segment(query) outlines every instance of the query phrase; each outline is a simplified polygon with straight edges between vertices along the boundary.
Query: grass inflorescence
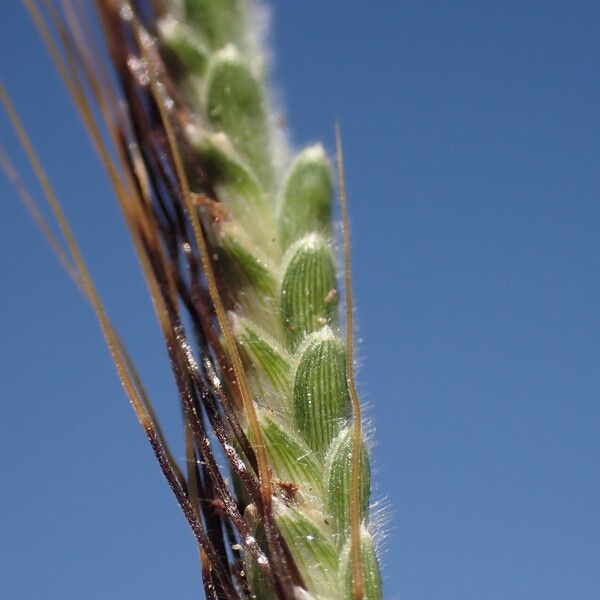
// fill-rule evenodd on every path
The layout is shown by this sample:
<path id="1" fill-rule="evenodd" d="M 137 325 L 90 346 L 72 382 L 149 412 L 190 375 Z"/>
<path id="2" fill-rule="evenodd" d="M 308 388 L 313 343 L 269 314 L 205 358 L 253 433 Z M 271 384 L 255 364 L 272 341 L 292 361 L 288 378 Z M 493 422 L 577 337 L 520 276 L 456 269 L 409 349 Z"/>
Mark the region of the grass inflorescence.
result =
<path id="1" fill-rule="evenodd" d="M 34 167 L 67 245 L 49 240 L 96 312 L 120 378 L 163 471 L 197 540 L 206 598 L 253 598 L 378 600 L 382 595 L 377 555 L 369 526 L 370 469 L 368 448 L 363 435 L 360 404 L 354 381 L 353 322 L 348 227 L 341 142 L 337 131 L 337 151 L 344 240 L 344 283 L 340 286 L 334 252 L 333 214 L 335 179 L 326 151 L 318 143 L 294 154 L 276 130 L 254 5 L 250 0 L 167 0 L 155 1 L 97 0 L 96 9 L 109 59 L 91 42 L 87 17 L 78 4 L 65 0 L 58 5 L 24 0 L 105 166 L 132 237 L 164 337 L 184 419 L 186 467 L 183 471 L 174 459 L 134 365 L 109 320 L 57 199 L 3 87 L 0 98 Z M 2 162 L 27 204 L 31 200 L 4 156 Z M 345 292 L 345 336 L 340 321 L 341 289 Z"/>

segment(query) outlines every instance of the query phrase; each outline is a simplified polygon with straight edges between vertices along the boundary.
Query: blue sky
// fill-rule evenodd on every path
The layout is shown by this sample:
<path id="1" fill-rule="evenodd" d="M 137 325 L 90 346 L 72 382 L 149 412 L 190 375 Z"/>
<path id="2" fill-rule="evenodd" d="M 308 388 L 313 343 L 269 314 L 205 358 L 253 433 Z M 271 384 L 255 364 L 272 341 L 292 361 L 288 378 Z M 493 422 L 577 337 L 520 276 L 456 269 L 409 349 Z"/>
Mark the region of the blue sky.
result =
<path id="1" fill-rule="evenodd" d="M 298 145 L 321 139 L 332 151 L 334 120 L 342 122 L 347 165 L 361 362 L 359 382 L 376 430 L 375 462 L 377 498 L 385 498 L 383 558 L 387 600 L 594 600 L 600 597 L 600 434 L 600 168 L 600 6 L 594 2 L 280 1 L 274 2 L 275 77 Z M 193 541 L 118 384 L 93 316 L 48 251 L 4 179 L 0 178 L 0 225 L 3 410 L 0 422 L 0 452 L 4 458 L 0 503 L 0 598 L 199 598 L 200 579 Z M 109 309 L 127 341 L 172 433 L 179 426 L 161 340 L 113 197 L 93 152 L 18 2 L 4 5 L 0 31 L 0 74 L 16 100 L 68 212 Z M 22 168 L 25 164 L 2 118 L 0 134 Z"/>

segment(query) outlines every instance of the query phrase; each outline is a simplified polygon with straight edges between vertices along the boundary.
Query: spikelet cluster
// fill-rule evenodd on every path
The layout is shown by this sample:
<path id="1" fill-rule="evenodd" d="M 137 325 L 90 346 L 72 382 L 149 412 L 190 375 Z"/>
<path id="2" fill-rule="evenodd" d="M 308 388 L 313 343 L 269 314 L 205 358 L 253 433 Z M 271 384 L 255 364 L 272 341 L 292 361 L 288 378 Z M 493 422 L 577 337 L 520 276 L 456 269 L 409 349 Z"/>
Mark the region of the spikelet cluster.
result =
<path id="1" fill-rule="evenodd" d="M 334 185 L 330 162 L 320 144 L 305 148 L 282 167 L 275 146 L 264 67 L 256 50 L 251 3 L 245 0 L 172 0 L 157 27 L 162 54 L 194 117 L 187 131 L 188 139 L 211 178 L 220 210 L 215 210 L 210 197 L 200 204 L 223 289 L 231 291 L 228 301 L 229 317 L 250 384 L 273 478 L 275 520 L 299 570 L 310 597 L 325 600 L 354 598 L 350 549 L 350 490 L 352 446 L 352 411 L 346 376 L 346 351 L 339 332 L 339 294 L 332 244 L 332 209 Z M 368 527 L 370 472 L 368 448 L 363 440 L 360 461 L 360 499 L 362 575 L 365 600 L 381 598 L 380 576 L 373 542 Z M 251 590 L 259 600 L 276 597 L 248 557 L 247 568 Z M 252 516 L 252 506 L 246 508 L 246 517 L 260 541 L 262 527 Z"/>

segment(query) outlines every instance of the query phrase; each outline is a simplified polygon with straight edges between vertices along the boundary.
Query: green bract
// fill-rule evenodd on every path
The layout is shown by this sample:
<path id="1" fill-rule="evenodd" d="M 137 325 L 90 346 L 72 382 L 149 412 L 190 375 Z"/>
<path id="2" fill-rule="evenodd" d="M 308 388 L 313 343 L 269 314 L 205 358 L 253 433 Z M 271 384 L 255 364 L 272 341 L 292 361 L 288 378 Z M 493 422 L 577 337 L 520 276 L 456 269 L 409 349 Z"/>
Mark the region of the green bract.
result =
<path id="1" fill-rule="evenodd" d="M 243 7 L 246 3 L 241 0 L 184 0 L 185 16 L 190 26 L 197 31 L 212 49 L 217 49 L 230 42 L 239 42 L 243 39 L 244 31 L 243 27 L 244 13 Z"/>
<path id="2" fill-rule="evenodd" d="M 237 153 L 226 135 L 222 133 L 207 135 L 195 128 L 190 128 L 188 133 L 193 146 L 202 155 L 208 174 L 212 177 L 217 196 L 231 214 L 232 219 L 239 223 L 243 223 L 245 234 L 269 255 L 279 259 L 281 252 L 273 235 L 275 224 L 274 216 L 265 191 L 255 176 L 253 172 Z"/>
<path id="3" fill-rule="evenodd" d="M 259 249 L 252 246 L 251 242 L 245 238 L 244 232 L 239 230 L 236 224 L 228 223 L 221 227 L 218 233 L 219 243 L 240 275 L 239 280 L 241 284 L 253 286 L 259 293 L 267 297 L 274 297 L 276 289 L 276 281 L 273 275 L 273 269 L 265 258 L 261 257 Z"/>
<path id="4" fill-rule="evenodd" d="M 375 546 L 371 536 L 367 530 L 363 528 L 361 531 L 361 558 L 364 592 L 364 596 L 363 600 L 379 600 L 382 596 L 382 591 L 381 578 Z M 341 574 L 343 589 L 343 593 L 339 597 L 345 600 L 354 600 L 353 587 L 353 576 L 350 547 L 348 543 L 342 553 L 341 568 Z"/>
<path id="5" fill-rule="evenodd" d="M 322 483 L 319 462 L 309 448 L 283 425 L 276 423 L 272 417 L 263 417 L 262 428 L 265 444 L 275 472 L 284 481 L 296 483 L 299 493 L 307 497 L 318 496 L 322 495 Z"/>
<path id="6" fill-rule="evenodd" d="M 300 511 L 293 508 L 281 508 L 276 518 L 278 524 L 287 542 L 297 559 L 299 569 L 304 580 L 310 589 L 319 590 L 319 594 L 326 598 L 335 597 L 338 572 L 338 553 L 328 534 L 326 523 L 313 521 Z"/>
<path id="7" fill-rule="evenodd" d="M 185 25 L 171 18 L 166 18 L 158 23 L 158 30 L 163 44 L 179 63 L 176 67 L 188 75 L 203 75 L 207 65 L 209 51 L 198 36 L 194 35 L 193 30 Z"/>
<path id="8" fill-rule="evenodd" d="M 253 169 L 264 186 L 269 188 L 272 178 L 272 169 L 269 154 L 269 132 L 265 108 L 265 96 L 260 82 L 253 74 L 249 66 L 238 53 L 234 46 L 229 45 L 214 55 L 209 64 L 206 85 L 206 100 L 207 116 L 214 126 L 228 135 L 234 146 Z"/>
<path id="9" fill-rule="evenodd" d="M 197 133 L 198 138 L 194 139 L 194 144 L 205 160 L 208 173 L 214 178 L 215 185 L 220 186 L 221 191 L 219 198 L 228 202 L 233 210 L 241 212 L 235 215 L 237 219 L 242 219 L 245 215 L 255 211 L 266 213 L 269 209 L 265 202 L 264 192 L 253 173 L 236 154 L 227 136 L 222 133 L 207 136 Z"/>
<path id="10" fill-rule="evenodd" d="M 297 157 L 290 168 L 285 180 L 279 210 L 279 227 L 282 246 L 286 248 L 300 237 L 315 231 L 329 236 L 332 214 L 333 182 L 329 164 L 322 146 L 316 145 L 305 150 Z"/>
<path id="11" fill-rule="evenodd" d="M 334 520 L 334 527 L 340 541 L 344 541 L 349 529 L 350 521 L 350 493 L 352 450 L 353 442 L 351 429 L 344 429 L 331 445 L 327 459 L 326 478 L 326 483 L 328 499 L 328 509 Z M 364 441 L 361 446 L 360 475 L 360 494 L 359 503 L 361 519 L 366 519 L 368 512 L 370 489 L 370 469 L 368 451 Z"/>
<path id="12" fill-rule="evenodd" d="M 289 392 L 291 373 L 290 358 L 284 350 L 278 348 L 275 341 L 264 331 L 247 319 L 240 319 L 236 325 L 236 337 L 239 344 L 249 357 L 257 371 L 266 377 L 274 389 L 280 392 Z"/>
<path id="13" fill-rule="evenodd" d="M 334 324 L 337 319 L 337 291 L 335 265 L 331 250 L 325 239 L 317 234 L 309 234 L 294 244 L 284 258 L 284 268 L 280 291 L 281 313 L 289 347 L 294 351 L 306 335 L 320 329 L 324 326 Z"/>
<path id="14" fill-rule="evenodd" d="M 300 358 L 294 377 L 293 396 L 295 424 L 305 441 L 319 456 L 323 456 L 329 447 L 333 439 L 346 422 L 350 412 L 350 404 L 345 375 L 345 349 L 329 328 L 324 329 L 310 336 L 299 350 Z"/>

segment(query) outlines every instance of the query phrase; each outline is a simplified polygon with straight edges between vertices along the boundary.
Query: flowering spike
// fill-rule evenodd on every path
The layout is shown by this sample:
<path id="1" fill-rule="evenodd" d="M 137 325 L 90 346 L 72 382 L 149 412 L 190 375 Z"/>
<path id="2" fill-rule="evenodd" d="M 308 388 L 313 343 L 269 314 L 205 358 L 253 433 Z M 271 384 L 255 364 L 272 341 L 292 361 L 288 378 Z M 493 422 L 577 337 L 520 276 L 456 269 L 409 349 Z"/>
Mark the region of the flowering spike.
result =
<path id="1" fill-rule="evenodd" d="M 333 177 L 322 146 L 307 147 L 290 163 L 284 136 L 270 130 L 277 117 L 270 112 L 254 11 L 255 0 L 160 0 L 156 2 L 96 2 L 116 73 L 105 73 L 96 50 L 88 51 L 85 38 L 77 28 L 78 14 L 65 4 L 66 27 L 51 1 L 46 7 L 65 48 L 57 48 L 34 0 L 24 0 L 43 36 L 107 168 L 131 232 L 164 336 L 185 416 L 188 480 L 181 474 L 156 424 L 153 412 L 101 307 L 60 210 L 53 206 L 81 274 L 87 296 L 94 303 L 120 373 L 165 473 L 199 542 L 206 597 L 300 600 L 379 600 L 381 584 L 372 541 L 366 529 L 370 477 L 368 455 L 361 432 L 360 403 L 354 386 L 352 307 L 348 233 L 343 171 L 339 172 L 345 255 L 346 350 L 337 329 L 338 301 L 331 226 Z M 229 486 L 210 444 L 216 440 L 232 468 Z M 27 141 L 24 145 L 52 205 L 53 196 Z M 23 142 L 23 133 L 0 83 L 0 97 Z M 115 148 L 108 148 L 94 118 L 100 114 Z M 103 85 L 115 79 L 121 86 L 104 94 Z M 87 103 L 87 91 L 97 98 L 99 111 Z M 338 161 L 342 163 L 338 133 Z"/>

